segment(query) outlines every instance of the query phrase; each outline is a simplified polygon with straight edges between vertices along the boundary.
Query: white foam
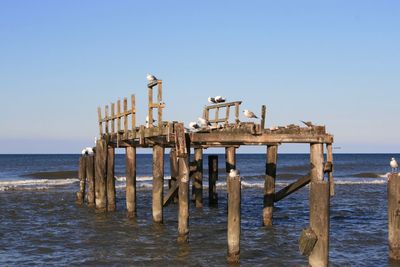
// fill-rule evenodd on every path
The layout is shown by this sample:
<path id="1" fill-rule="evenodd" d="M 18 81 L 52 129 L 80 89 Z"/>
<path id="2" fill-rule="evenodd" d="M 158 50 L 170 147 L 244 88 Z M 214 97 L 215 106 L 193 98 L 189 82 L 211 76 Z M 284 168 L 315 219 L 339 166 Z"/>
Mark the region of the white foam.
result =
<path id="1" fill-rule="evenodd" d="M 78 179 L 73 178 L 69 178 L 67 179 L 48 179 L 22 180 L 18 180 L 0 181 L 0 191 L 15 190 L 41 190 L 48 189 L 49 187 L 66 185 L 75 183 L 79 181 Z"/>
<path id="2" fill-rule="evenodd" d="M 153 177 L 149 176 L 140 176 L 136 178 L 136 181 L 152 181 L 153 179 Z M 119 177 L 115 177 L 118 182 L 126 182 L 126 178 L 125 176 L 121 176 Z M 170 176 L 166 176 L 165 175 L 164 180 L 170 180 L 171 178 Z"/>

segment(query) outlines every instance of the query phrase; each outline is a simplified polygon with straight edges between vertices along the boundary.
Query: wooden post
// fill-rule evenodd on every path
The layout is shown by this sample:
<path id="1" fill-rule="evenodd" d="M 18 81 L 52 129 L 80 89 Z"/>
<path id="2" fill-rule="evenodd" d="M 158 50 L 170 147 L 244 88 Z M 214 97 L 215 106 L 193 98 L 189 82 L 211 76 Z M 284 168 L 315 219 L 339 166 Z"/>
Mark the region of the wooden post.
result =
<path id="1" fill-rule="evenodd" d="M 389 175 L 388 184 L 388 230 L 389 252 L 389 257 L 391 260 L 400 261 L 400 177 L 398 173 L 393 173 Z"/>
<path id="2" fill-rule="evenodd" d="M 268 227 L 272 226 L 273 222 L 273 212 L 275 193 L 276 168 L 277 166 L 277 155 L 278 145 L 268 145 L 267 148 L 266 171 L 264 185 L 264 197 L 263 220 L 263 225 Z"/>
<path id="3" fill-rule="evenodd" d="M 241 220 L 241 185 L 240 176 L 233 177 L 228 175 L 227 181 L 228 195 L 228 213 L 227 232 L 228 250 L 228 254 L 227 258 L 228 262 L 239 262 L 240 250 L 240 234 L 241 230 L 240 226 Z"/>
<path id="4" fill-rule="evenodd" d="M 123 116 L 124 120 L 124 138 L 127 138 L 128 136 L 128 119 L 127 115 L 128 111 L 127 108 L 128 110 L 128 105 L 127 98 L 124 98 L 123 101 L 123 110 L 124 118 Z"/>
<path id="5" fill-rule="evenodd" d="M 153 147 L 153 187 L 152 194 L 153 192 L 152 205 L 153 221 L 157 223 L 163 223 L 163 196 L 164 174 L 164 147 L 160 145 L 156 144 Z"/>
<path id="6" fill-rule="evenodd" d="M 203 197 L 202 199 L 203 191 L 203 152 L 202 148 L 195 148 L 194 151 L 194 161 L 196 166 L 196 170 L 193 176 L 194 178 L 193 182 L 194 182 L 195 203 L 195 207 L 199 208 L 203 207 Z"/>
<path id="7" fill-rule="evenodd" d="M 108 110 L 109 108 L 107 104 L 105 107 L 105 133 L 108 134 L 109 132 L 109 115 Z"/>
<path id="8" fill-rule="evenodd" d="M 175 134 L 176 154 L 178 158 L 179 186 L 178 192 L 179 198 L 178 228 L 178 234 L 177 243 L 184 243 L 188 242 L 189 226 L 189 157 L 188 153 L 189 149 L 188 145 L 186 141 L 186 136 L 184 126 L 182 123 L 176 123 L 174 129 L 175 127 Z"/>
<path id="9" fill-rule="evenodd" d="M 230 170 L 232 169 L 236 169 L 236 157 L 235 153 L 236 151 L 236 147 L 226 147 L 225 150 L 226 167 L 226 171 L 229 175 Z"/>
<path id="10" fill-rule="evenodd" d="M 115 211 L 116 209 L 116 198 L 115 179 L 115 174 L 114 176 L 115 170 L 115 149 L 112 147 L 108 147 L 107 160 L 107 211 Z"/>
<path id="11" fill-rule="evenodd" d="M 189 226 L 189 163 L 187 158 L 181 157 L 178 159 L 179 173 L 179 187 L 178 191 L 179 199 L 178 230 L 178 240 L 177 238 L 178 243 L 184 243 L 188 242 Z"/>
<path id="12" fill-rule="evenodd" d="M 135 95 L 131 95 L 131 127 L 132 131 L 135 131 L 136 129 L 136 110 L 135 103 L 136 103 L 135 99 Z"/>
<path id="13" fill-rule="evenodd" d="M 238 124 L 240 123 L 239 116 L 239 103 L 235 103 L 235 123 Z"/>
<path id="14" fill-rule="evenodd" d="M 328 174 L 328 179 L 330 186 L 330 196 L 334 196 L 335 192 L 333 172 L 333 168 Z M 331 162 L 329 163 L 333 164 L 333 157 L 332 148 L 332 144 L 326 144 L 327 156 L 327 162 Z"/>
<path id="15" fill-rule="evenodd" d="M 163 81 L 159 80 L 157 82 L 157 94 L 158 110 L 157 115 L 158 113 L 158 124 L 157 122 L 158 127 L 162 127 L 162 119 L 163 109 L 161 105 L 162 99 L 162 82 Z"/>
<path id="16" fill-rule="evenodd" d="M 265 129 L 266 115 L 266 106 L 264 105 L 262 105 L 261 114 L 261 128 L 262 130 Z"/>
<path id="17" fill-rule="evenodd" d="M 136 217 L 136 147 L 129 146 L 127 147 L 126 148 L 126 204 L 128 216 L 130 218 Z"/>
<path id="18" fill-rule="evenodd" d="M 152 108 L 153 102 L 153 88 L 149 86 L 148 89 L 148 124 L 149 128 L 152 128 L 153 126 L 153 106 Z"/>
<path id="19" fill-rule="evenodd" d="M 173 188 L 179 181 L 177 180 L 179 173 L 177 156 L 176 155 L 176 149 L 174 148 L 173 147 L 170 151 L 170 173 L 171 177 L 169 185 L 169 188 Z M 175 198 L 174 196 L 174 203 L 177 203 L 178 199 L 177 195 Z"/>
<path id="20" fill-rule="evenodd" d="M 107 176 L 107 145 L 104 139 L 97 140 L 96 148 L 95 179 L 95 200 L 96 212 L 105 212 L 107 208 L 107 194 L 106 190 L 107 186 L 106 182 Z"/>
<path id="21" fill-rule="evenodd" d="M 101 107 L 98 107 L 98 119 L 99 133 L 101 137 L 103 134 L 103 129 L 102 122 L 103 122 L 102 120 Z"/>
<path id="22" fill-rule="evenodd" d="M 79 172 L 78 174 L 80 183 L 79 190 L 76 195 L 77 196 L 76 203 L 80 205 L 82 205 L 84 202 L 86 177 L 86 156 L 81 156 L 79 160 Z"/>
<path id="23" fill-rule="evenodd" d="M 216 155 L 209 155 L 208 158 L 209 179 L 209 206 L 215 205 L 218 204 L 218 197 L 216 185 L 216 181 L 218 180 L 218 156 Z"/>
<path id="24" fill-rule="evenodd" d="M 111 133 L 115 133 L 115 104 L 113 103 L 111 103 L 111 119 L 110 117 L 111 121 Z"/>
<path id="25" fill-rule="evenodd" d="M 87 203 L 88 207 L 94 207 L 95 205 L 95 169 L 94 164 L 95 160 L 95 156 L 87 156 L 86 159 L 86 166 L 87 186 Z"/>
<path id="26" fill-rule="evenodd" d="M 330 200 L 329 191 L 329 184 L 323 180 L 324 169 L 323 144 L 316 143 L 310 145 L 311 151 L 310 159 L 311 163 L 311 168 L 310 172 L 311 176 L 310 195 L 310 227 L 318 238 L 314 248 L 309 257 L 309 266 L 328 266 L 329 254 L 329 204 Z"/>

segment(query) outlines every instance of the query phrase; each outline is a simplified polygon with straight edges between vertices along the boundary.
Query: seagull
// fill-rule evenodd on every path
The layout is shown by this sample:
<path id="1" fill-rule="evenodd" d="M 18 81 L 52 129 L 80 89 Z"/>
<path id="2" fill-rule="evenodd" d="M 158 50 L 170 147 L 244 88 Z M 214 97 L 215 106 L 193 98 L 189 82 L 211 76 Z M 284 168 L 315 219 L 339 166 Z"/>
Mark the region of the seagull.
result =
<path id="1" fill-rule="evenodd" d="M 226 98 L 224 98 L 221 96 L 216 96 L 215 99 L 216 103 L 222 103 L 226 101 Z"/>
<path id="2" fill-rule="evenodd" d="M 94 153 L 93 148 L 91 147 L 86 147 L 86 155 L 93 155 Z"/>
<path id="3" fill-rule="evenodd" d="M 87 151 L 86 148 L 82 150 L 81 153 L 83 156 L 86 155 Z"/>
<path id="4" fill-rule="evenodd" d="M 245 117 L 248 118 L 254 118 L 258 119 L 258 117 L 252 112 L 246 109 L 243 111 Z"/>
<path id="5" fill-rule="evenodd" d="M 207 120 L 203 118 L 199 117 L 198 120 L 201 126 L 211 126 L 211 123 Z"/>
<path id="6" fill-rule="evenodd" d="M 305 122 L 307 121 L 302 121 L 302 120 L 300 121 L 308 127 L 313 127 L 314 126 L 312 122 L 310 121 Z"/>
<path id="7" fill-rule="evenodd" d="M 217 103 L 215 98 L 213 97 L 208 97 L 208 102 L 214 104 L 216 104 Z"/>
<path id="8" fill-rule="evenodd" d="M 397 172 L 398 166 L 398 164 L 396 160 L 394 159 L 396 158 L 392 158 L 390 162 L 390 166 L 392 169 L 392 173 Z"/>
<path id="9" fill-rule="evenodd" d="M 190 122 L 189 125 L 190 128 L 196 130 L 194 129 L 199 129 L 200 127 L 200 125 L 196 122 Z"/>
<path id="10" fill-rule="evenodd" d="M 240 174 L 239 170 L 231 169 L 229 175 L 230 178 L 235 178 L 235 177 L 240 175 Z"/>
<path id="11" fill-rule="evenodd" d="M 157 79 L 154 75 L 150 74 L 147 74 L 146 79 L 149 81 L 147 82 L 152 82 L 157 81 Z"/>

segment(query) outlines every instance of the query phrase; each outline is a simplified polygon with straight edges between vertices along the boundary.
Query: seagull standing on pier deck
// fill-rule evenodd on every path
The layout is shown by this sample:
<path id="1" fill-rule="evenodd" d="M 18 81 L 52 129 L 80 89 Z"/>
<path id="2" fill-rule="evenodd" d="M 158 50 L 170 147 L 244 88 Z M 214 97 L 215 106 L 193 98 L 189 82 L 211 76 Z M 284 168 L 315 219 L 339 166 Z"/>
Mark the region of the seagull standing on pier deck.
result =
<path id="1" fill-rule="evenodd" d="M 246 109 L 243 111 L 245 117 L 248 118 L 254 118 L 258 119 L 258 118 L 253 112 Z"/>
<path id="2" fill-rule="evenodd" d="M 147 74 L 146 79 L 149 81 L 147 82 L 152 82 L 157 81 L 157 79 L 154 75 L 150 74 Z"/>
<path id="3" fill-rule="evenodd" d="M 215 102 L 218 103 L 224 103 L 226 100 L 227 99 L 221 96 L 216 96 L 215 98 Z"/>
<path id="4" fill-rule="evenodd" d="M 195 130 L 200 128 L 200 125 L 196 122 L 190 122 L 189 125 L 190 129 L 191 129 Z"/>
<path id="5" fill-rule="evenodd" d="M 396 160 L 394 159 L 396 158 L 392 158 L 390 162 L 390 166 L 392 169 L 392 173 L 397 172 L 398 168 L 398 164 Z"/>
<path id="6" fill-rule="evenodd" d="M 211 123 L 207 120 L 203 118 L 199 117 L 198 120 L 201 126 L 211 126 Z"/>

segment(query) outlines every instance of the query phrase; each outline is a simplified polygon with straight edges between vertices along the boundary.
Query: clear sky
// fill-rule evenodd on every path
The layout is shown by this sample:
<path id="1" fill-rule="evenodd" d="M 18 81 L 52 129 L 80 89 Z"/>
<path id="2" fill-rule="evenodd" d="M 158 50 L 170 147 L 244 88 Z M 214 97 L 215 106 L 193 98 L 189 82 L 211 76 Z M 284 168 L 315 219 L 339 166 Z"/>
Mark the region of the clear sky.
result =
<path id="1" fill-rule="evenodd" d="M 208 95 L 224 95 L 230 100 L 243 100 L 242 107 L 259 112 L 261 105 L 266 104 L 268 109 L 267 126 L 297 123 L 303 119 L 326 125 L 329 132 L 335 135 L 335 145 L 342 148 L 335 152 L 400 152 L 400 1 L 131 1 L 39 1 L 0 0 L 0 153 L 78 153 L 83 146 L 91 145 L 98 132 L 96 107 L 136 93 L 138 118 L 143 123 L 146 110 L 146 72 L 153 73 L 164 81 L 165 119 L 188 122 L 200 117 Z M 309 147 L 284 145 L 281 152 L 307 152 Z M 251 148 L 243 151 L 264 151 L 265 148 Z"/>

